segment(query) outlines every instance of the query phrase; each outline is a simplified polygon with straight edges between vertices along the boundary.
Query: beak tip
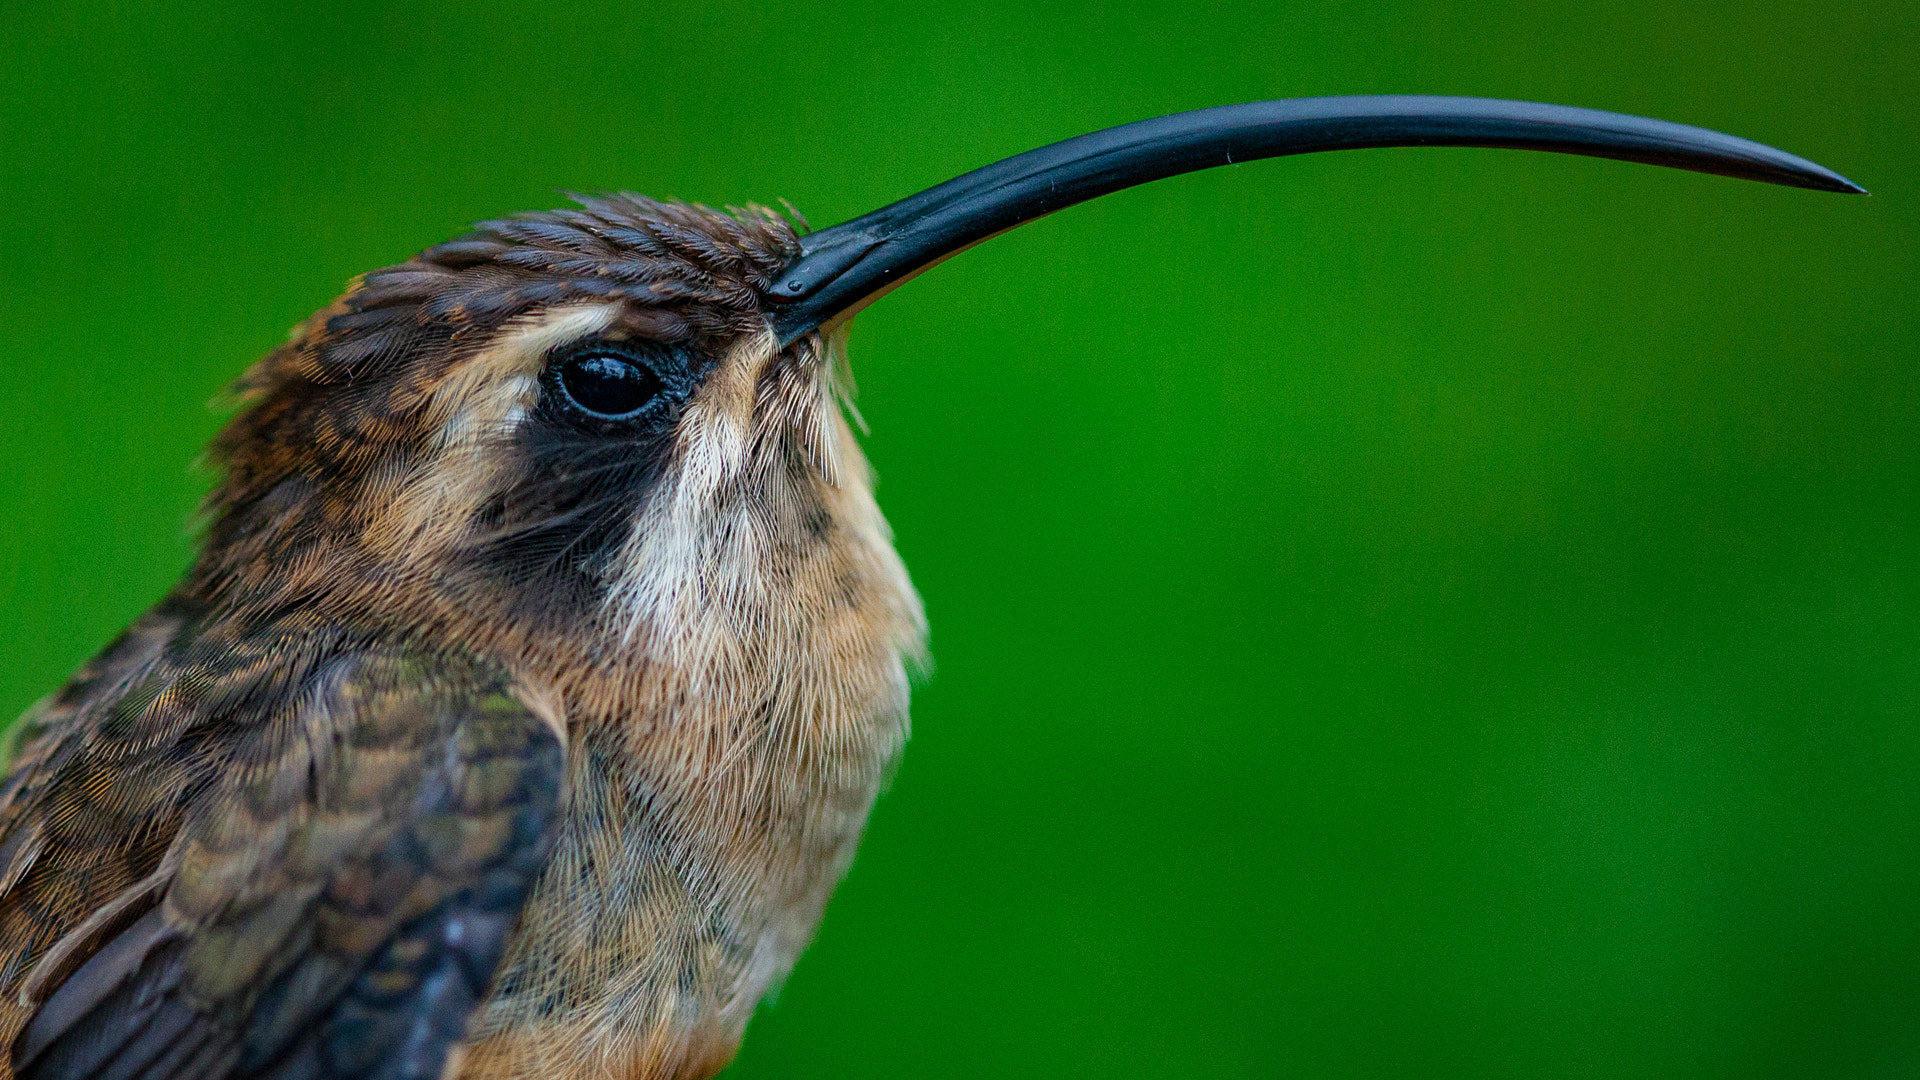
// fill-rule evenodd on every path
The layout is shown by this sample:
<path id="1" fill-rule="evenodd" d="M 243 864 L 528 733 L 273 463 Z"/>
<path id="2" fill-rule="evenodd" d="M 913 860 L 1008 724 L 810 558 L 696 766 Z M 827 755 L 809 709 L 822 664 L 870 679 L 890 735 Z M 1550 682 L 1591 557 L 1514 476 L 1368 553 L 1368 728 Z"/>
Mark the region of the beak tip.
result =
<path id="1" fill-rule="evenodd" d="M 1844 176 L 1827 168 L 1805 161 L 1796 161 L 1792 172 L 1796 178 L 1794 185 L 1832 193 L 1866 195 L 1871 194 L 1867 189 Z"/>

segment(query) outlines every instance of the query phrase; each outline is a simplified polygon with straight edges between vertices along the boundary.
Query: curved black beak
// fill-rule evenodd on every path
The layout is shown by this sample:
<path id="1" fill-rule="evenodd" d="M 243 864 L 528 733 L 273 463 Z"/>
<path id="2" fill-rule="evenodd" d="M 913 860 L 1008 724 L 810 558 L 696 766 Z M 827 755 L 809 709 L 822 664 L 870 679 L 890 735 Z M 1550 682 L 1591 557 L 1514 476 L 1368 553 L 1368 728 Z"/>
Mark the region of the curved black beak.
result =
<path id="1" fill-rule="evenodd" d="M 1127 124 L 1066 140 L 991 164 L 853 220 L 804 236 L 801 255 L 769 289 L 773 325 L 783 346 L 857 310 L 950 255 L 1027 221 L 1111 192 L 1181 173 L 1258 159 L 1337 149 L 1415 145 L 1517 148 L 1606 157 L 1817 190 L 1864 194 L 1866 190 L 1822 166 L 1758 143 L 1697 127 L 1595 110 L 1494 99 L 1418 96 L 1364 96 L 1291 99 L 1215 107 Z"/>

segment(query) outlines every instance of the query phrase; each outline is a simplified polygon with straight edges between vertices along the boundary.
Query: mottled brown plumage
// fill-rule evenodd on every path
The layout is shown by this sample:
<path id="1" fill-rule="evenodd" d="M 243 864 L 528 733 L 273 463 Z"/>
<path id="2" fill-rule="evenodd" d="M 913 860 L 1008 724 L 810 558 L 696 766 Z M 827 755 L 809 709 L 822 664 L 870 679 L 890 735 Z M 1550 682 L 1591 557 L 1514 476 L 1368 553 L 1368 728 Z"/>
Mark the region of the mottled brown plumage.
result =
<path id="1" fill-rule="evenodd" d="M 178 590 L 24 721 L 0 806 L 0 1022 L 22 1080 L 91 1077 L 695 1077 L 724 1067 L 754 1006 L 805 946 L 905 731 L 905 666 L 921 647 L 921 612 L 871 498 L 868 471 L 841 414 L 837 360 L 818 336 L 780 349 L 761 309 L 767 284 L 799 251 L 782 219 L 620 196 L 498 223 L 359 280 L 239 381 L 240 412 L 213 447 L 221 469 L 204 551 Z M 607 419 L 575 398 L 635 384 L 654 390 L 641 414 Z M 627 382 L 594 383 L 610 355 Z"/>

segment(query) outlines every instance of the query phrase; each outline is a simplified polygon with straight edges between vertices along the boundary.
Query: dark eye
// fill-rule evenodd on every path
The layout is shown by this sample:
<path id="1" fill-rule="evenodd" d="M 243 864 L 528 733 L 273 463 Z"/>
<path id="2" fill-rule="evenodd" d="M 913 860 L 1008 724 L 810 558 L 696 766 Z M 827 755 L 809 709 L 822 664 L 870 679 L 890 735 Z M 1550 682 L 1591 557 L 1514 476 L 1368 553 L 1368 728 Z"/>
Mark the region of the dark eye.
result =
<path id="1" fill-rule="evenodd" d="M 663 391 L 664 385 L 658 376 L 647 367 L 622 356 L 606 353 L 591 353 L 568 360 L 559 370 L 559 382 L 574 405 L 586 412 L 600 418 L 621 418 L 642 410 Z"/>

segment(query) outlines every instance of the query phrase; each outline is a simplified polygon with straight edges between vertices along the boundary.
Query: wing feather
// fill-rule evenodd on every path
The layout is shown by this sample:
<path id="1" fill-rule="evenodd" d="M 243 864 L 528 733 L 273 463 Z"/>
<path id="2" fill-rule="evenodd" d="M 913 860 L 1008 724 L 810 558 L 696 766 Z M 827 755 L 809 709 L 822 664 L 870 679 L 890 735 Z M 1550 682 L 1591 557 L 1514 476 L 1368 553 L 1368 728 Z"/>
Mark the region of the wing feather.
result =
<path id="1" fill-rule="evenodd" d="M 61 836 L 57 816 L 85 825 L 92 841 L 102 821 L 133 822 L 131 844 L 165 845 L 145 879 L 94 899 L 92 918 L 68 918 L 66 939 L 38 949 L 41 968 L 21 981 L 29 991 L 48 991 L 13 1044 L 17 1080 L 437 1080 L 494 975 L 529 889 L 544 864 L 558 815 L 563 755 L 553 731 L 515 697 L 506 673 L 473 657 L 336 637 L 320 643 L 285 630 L 227 643 L 175 642 L 171 657 L 102 716 L 110 718 L 49 771 L 46 754 L 35 760 L 38 813 L 15 814 L 11 834 Z M 141 753 L 167 763 L 161 774 L 185 788 L 100 787 L 109 772 L 139 768 Z M 73 870 L 73 850 L 58 848 L 47 865 Z M 38 901 L 29 869 L 18 901 Z"/>

